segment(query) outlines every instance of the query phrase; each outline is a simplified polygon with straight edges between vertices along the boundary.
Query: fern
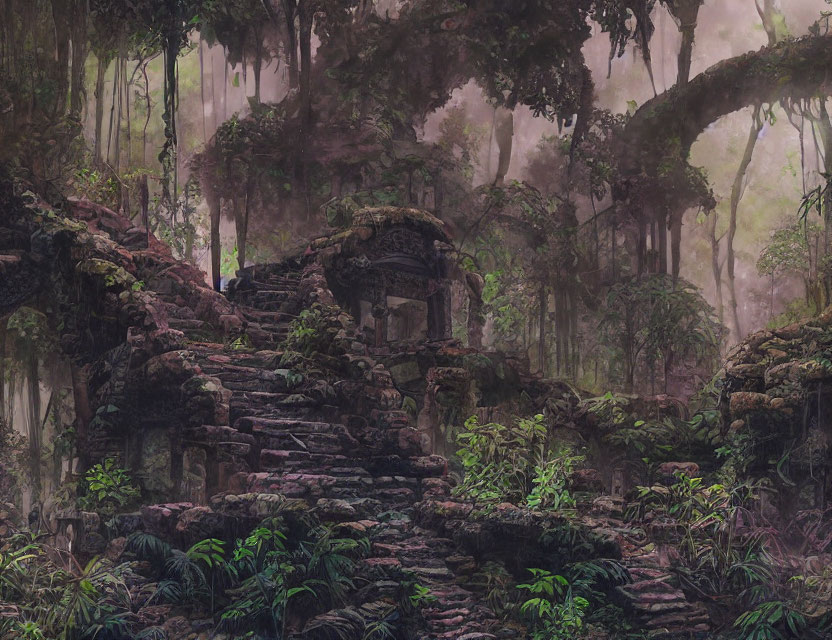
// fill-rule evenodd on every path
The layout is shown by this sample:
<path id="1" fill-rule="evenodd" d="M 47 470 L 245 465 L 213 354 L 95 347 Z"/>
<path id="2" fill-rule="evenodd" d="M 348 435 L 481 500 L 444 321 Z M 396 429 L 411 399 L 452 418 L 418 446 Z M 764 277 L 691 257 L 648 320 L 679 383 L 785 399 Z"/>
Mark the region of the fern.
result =
<path id="1" fill-rule="evenodd" d="M 171 546 L 154 535 L 143 532 L 135 532 L 129 536 L 127 541 L 126 550 L 134 554 L 140 560 L 147 561 L 159 569 L 163 567 L 166 561 L 171 555 L 173 550 Z"/>

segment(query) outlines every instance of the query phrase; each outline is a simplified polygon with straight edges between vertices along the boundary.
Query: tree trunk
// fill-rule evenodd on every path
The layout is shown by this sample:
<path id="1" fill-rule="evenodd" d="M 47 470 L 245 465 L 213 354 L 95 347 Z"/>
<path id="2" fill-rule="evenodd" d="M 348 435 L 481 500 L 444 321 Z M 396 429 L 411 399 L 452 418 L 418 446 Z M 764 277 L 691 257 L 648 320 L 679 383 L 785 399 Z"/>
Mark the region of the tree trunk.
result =
<path id="1" fill-rule="evenodd" d="M 120 170 L 120 154 L 121 128 L 123 111 L 124 87 L 123 87 L 126 68 L 125 60 L 123 56 L 119 55 L 116 63 L 118 72 L 116 79 L 114 81 L 114 95 L 117 95 L 118 103 L 115 128 L 114 151 L 114 160 L 112 164 L 117 175 Z"/>
<path id="2" fill-rule="evenodd" d="M 17 376 L 15 367 L 11 367 L 9 373 L 8 395 L 7 399 L 6 420 L 7 427 L 10 431 L 14 428 L 15 406 L 14 400 L 15 398 L 15 389 L 17 385 Z"/>
<path id="3" fill-rule="evenodd" d="M 638 355 L 635 351 L 634 336 L 630 326 L 631 322 L 626 322 L 627 327 L 624 334 L 625 372 L 625 387 L 628 392 L 632 392 L 634 387 L 634 374 Z M 629 316 L 630 311 L 626 309 L 625 313 Z"/>
<path id="4" fill-rule="evenodd" d="M 261 102 L 261 76 L 263 57 L 262 37 L 259 29 L 255 29 L 256 47 L 253 64 L 253 68 L 255 87 L 254 99 L 255 103 L 259 105 Z"/>
<path id="5" fill-rule="evenodd" d="M 300 76 L 299 87 L 300 133 L 298 149 L 298 159 L 296 167 L 296 178 L 302 186 L 302 191 L 306 198 L 307 206 L 307 217 L 312 214 L 309 205 L 309 177 L 307 168 L 306 147 L 311 134 L 312 113 L 311 98 L 311 68 L 312 64 L 311 43 L 311 36 L 314 14 L 311 0 L 301 0 L 297 6 L 298 22 L 298 34 L 300 49 Z"/>
<path id="6" fill-rule="evenodd" d="M 100 167 L 103 165 L 102 150 L 102 133 L 104 109 L 104 102 L 105 75 L 110 60 L 109 56 L 103 54 L 99 54 L 97 65 L 97 71 L 95 88 L 94 92 L 95 102 L 95 122 L 94 145 L 94 152 L 93 156 L 96 167 Z"/>
<path id="7" fill-rule="evenodd" d="M 649 222 L 650 240 L 650 246 L 648 270 L 651 273 L 658 273 L 657 236 L 657 226 L 656 213 L 653 217 Z"/>
<path id="8" fill-rule="evenodd" d="M 668 226 L 667 221 L 667 209 L 663 206 L 658 215 L 657 229 L 658 237 L 658 273 L 663 274 L 667 274 L 667 252 L 668 248 L 667 243 Z"/>
<path id="9" fill-rule="evenodd" d="M 509 170 L 512 152 L 514 128 L 512 111 L 502 107 L 497 109 L 496 114 L 496 122 L 495 135 L 498 146 L 499 153 L 497 173 L 494 182 L 495 186 L 502 186 L 506 175 Z"/>
<path id="10" fill-rule="evenodd" d="M 817 120 L 823 152 L 824 171 L 828 176 L 832 168 L 832 123 L 826 105 L 826 98 L 820 98 L 819 116 Z M 824 228 L 823 259 L 818 263 L 825 266 L 830 254 L 830 244 L 832 240 L 832 185 L 826 183 L 821 185 L 822 190 L 822 207 Z M 823 270 L 823 286 L 824 298 L 822 302 L 822 309 L 832 302 L 832 274 L 826 266 Z M 821 180 L 827 180 L 822 175 Z"/>
<path id="11" fill-rule="evenodd" d="M 203 141 L 206 145 L 208 140 L 207 134 L 206 115 L 205 97 L 204 50 L 204 42 L 200 33 L 199 44 L 199 58 L 200 80 L 201 109 L 202 117 Z"/>
<path id="12" fill-rule="evenodd" d="M 577 294 L 571 287 L 568 294 L 569 302 L 570 324 L 570 337 L 572 358 L 571 365 L 571 378 L 575 381 L 578 377 L 578 373 L 580 362 L 580 355 L 578 339 L 578 313 Z"/>
<path id="13" fill-rule="evenodd" d="M 640 217 L 637 221 L 637 275 L 639 278 L 643 275 L 645 266 L 646 242 L 646 224 Z"/>
<path id="14" fill-rule="evenodd" d="M 116 58 L 114 66 L 112 90 L 111 103 L 111 110 L 109 120 L 106 156 L 106 161 L 112 164 L 110 155 L 113 132 L 113 124 L 116 106 L 117 97 L 119 93 L 119 79 L 121 63 L 121 58 L 120 56 Z"/>
<path id="15" fill-rule="evenodd" d="M 224 68 L 223 71 L 223 93 L 222 97 L 223 115 L 223 121 L 228 121 L 228 105 L 227 107 L 228 99 L 228 71 L 229 67 L 227 57 L 224 52 L 223 61 Z"/>
<path id="16" fill-rule="evenodd" d="M 87 55 L 88 40 L 87 35 L 87 25 L 88 15 L 87 0 L 74 0 L 73 5 L 70 35 L 72 42 L 71 75 L 70 84 L 70 118 L 75 121 L 80 121 L 85 101 L 84 81 L 85 75 L 85 63 Z"/>
<path id="17" fill-rule="evenodd" d="M 679 54 L 678 55 L 678 71 L 677 82 L 682 85 L 687 84 L 690 74 L 690 70 L 692 58 L 692 52 L 694 41 L 695 22 L 691 27 L 682 27 L 681 32 L 682 40 Z"/>
<path id="18" fill-rule="evenodd" d="M 737 227 L 737 218 L 738 206 L 745 190 L 744 181 L 746 173 L 752 159 L 758 136 L 762 127 L 762 120 L 760 116 L 761 107 L 757 106 L 754 110 L 752 122 L 745 149 L 736 173 L 731 192 L 729 226 L 726 244 L 726 253 L 729 299 L 737 343 L 742 339 L 743 333 L 739 318 L 735 282 L 735 262 L 734 243 Z"/>
<path id="19" fill-rule="evenodd" d="M 40 411 L 41 407 L 39 377 L 39 365 L 37 356 L 32 352 L 28 358 L 28 365 L 27 377 L 28 387 L 27 391 L 28 399 L 28 433 L 30 464 L 30 471 L 32 483 L 33 496 L 36 501 L 39 497 L 41 486 L 41 467 L 40 463 L 41 445 L 41 428 Z"/>
<path id="20" fill-rule="evenodd" d="M 755 5 L 768 38 L 768 42 L 770 46 L 775 44 L 784 37 L 788 35 L 784 16 L 774 5 L 773 0 L 764 0 L 762 8 L 757 0 L 755 0 Z"/>
<path id="21" fill-rule="evenodd" d="M 299 87 L 302 133 L 308 135 L 312 115 L 311 104 L 311 70 L 312 64 L 311 41 L 314 13 L 311 0 L 302 0 L 298 6 L 299 39 L 300 49 L 300 83 Z"/>
<path id="22" fill-rule="evenodd" d="M 540 372 L 544 378 L 546 375 L 546 319 L 548 302 L 547 301 L 547 293 L 545 285 L 541 284 L 539 291 L 539 333 L 538 356 Z"/>
<path id="23" fill-rule="evenodd" d="M 131 80 L 127 76 L 127 60 L 125 57 L 124 64 L 124 90 L 126 114 L 126 123 L 125 132 L 127 144 L 126 163 L 125 168 L 129 170 L 132 166 L 132 131 L 131 133 L 132 124 L 130 96 L 130 88 Z M 125 211 L 130 217 L 129 206 L 129 195 L 124 188 L 126 206 Z"/>
<path id="24" fill-rule="evenodd" d="M 704 0 L 678 0 L 667 3 L 668 9 L 676 22 L 681 38 L 681 44 L 677 59 L 677 84 L 684 85 L 689 81 L 692 53 L 699 10 Z"/>
<path id="25" fill-rule="evenodd" d="M 147 131 L 151 115 L 152 106 L 149 85 L 149 79 L 147 71 L 148 61 L 145 61 L 142 66 L 142 72 L 145 85 L 145 98 L 146 116 L 143 128 L 142 143 L 142 162 L 146 167 L 147 161 Z"/>
<path id="26" fill-rule="evenodd" d="M 297 14 L 297 0 L 283 0 L 285 23 L 286 23 L 289 77 L 289 86 L 290 90 L 297 89 L 299 82 L 297 42 L 297 32 L 295 23 L 295 19 Z"/>
<path id="27" fill-rule="evenodd" d="M 683 212 L 671 212 L 670 228 L 671 244 L 671 272 L 674 286 L 680 275 L 680 256 L 681 246 L 682 228 Z"/>
<path id="28" fill-rule="evenodd" d="M 149 195 L 148 178 L 146 173 L 143 173 L 139 179 L 138 177 L 139 203 L 141 218 L 141 223 L 146 232 L 146 243 L 145 248 L 149 248 L 150 225 L 149 216 Z"/>
<path id="29" fill-rule="evenodd" d="M 0 320 L 0 430 L 5 425 L 1 424 L 5 421 L 6 413 L 5 389 L 6 381 L 6 354 L 7 332 L 7 319 L 3 316 Z"/>
<path id="30" fill-rule="evenodd" d="M 205 192 L 206 200 L 209 208 L 210 224 L 210 247 L 212 278 L 213 286 L 215 291 L 221 291 L 221 241 L 220 232 L 221 200 L 210 186 Z"/>
<path id="31" fill-rule="evenodd" d="M 707 225 L 707 231 L 711 246 L 711 263 L 714 280 L 715 289 L 716 309 L 720 324 L 724 322 L 724 309 L 721 274 L 722 266 L 720 262 L 720 239 L 716 237 L 717 214 L 716 211 L 712 211 L 708 214 Z"/>
<path id="32" fill-rule="evenodd" d="M 237 238 L 238 260 L 238 264 L 240 271 L 245 268 L 247 244 L 247 236 L 250 206 L 251 192 L 251 181 L 247 180 L 245 191 L 235 196 L 233 203 Z"/>
<path id="33" fill-rule="evenodd" d="M 56 68 L 58 75 L 54 107 L 54 116 L 61 116 L 66 113 L 69 91 L 70 47 L 71 26 L 72 22 L 70 13 L 72 8 L 68 0 L 51 0 L 52 17 L 55 27 L 55 49 L 57 61 Z"/>

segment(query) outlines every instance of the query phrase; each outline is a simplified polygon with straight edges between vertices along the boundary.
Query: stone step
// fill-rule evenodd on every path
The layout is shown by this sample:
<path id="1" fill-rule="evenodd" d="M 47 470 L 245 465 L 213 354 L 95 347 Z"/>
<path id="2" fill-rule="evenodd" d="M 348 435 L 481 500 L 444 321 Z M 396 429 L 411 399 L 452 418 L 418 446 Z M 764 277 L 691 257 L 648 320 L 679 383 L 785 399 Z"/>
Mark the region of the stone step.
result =
<path id="1" fill-rule="evenodd" d="M 271 322 L 263 322 L 259 323 L 259 327 L 264 331 L 274 334 L 288 335 L 290 327 L 290 322 L 273 321 Z"/>
<path id="2" fill-rule="evenodd" d="M 455 575 L 444 565 L 440 567 L 408 566 L 405 568 L 414 574 L 428 585 L 433 584 L 451 582 Z"/>
<path id="3" fill-rule="evenodd" d="M 653 617 L 644 623 L 645 628 L 649 633 L 650 638 L 690 638 L 700 634 L 707 633 L 710 629 L 710 619 L 706 611 L 701 611 L 695 610 L 678 613 L 672 613 Z"/>
<path id="4" fill-rule="evenodd" d="M 299 434 L 339 434 L 348 433 L 346 425 L 338 423 L 322 422 L 299 420 L 288 418 L 269 418 L 245 416 L 235 420 L 234 427 L 241 432 L 250 433 L 264 437 L 276 436 L 288 433 Z"/>
<path id="5" fill-rule="evenodd" d="M 624 564 L 634 582 L 645 580 L 654 580 L 669 581 L 673 579 L 673 576 L 667 572 L 667 570 L 654 567 L 631 566 L 629 560 Z"/>
<path id="6" fill-rule="evenodd" d="M 208 322 L 193 318 L 188 318 L 168 317 L 168 323 L 171 328 L 185 332 L 192 331 L 200 331 L 213 330 L 213 328 Z"/>
<path id="7" fill-rule="evenodd" d="M 336 434 L 323 434 L 307 433 L 303 434 L 283 433 L 270 435 L 266 440 L 259 438 L 260 442 L 272 449 L 295 450 L 307 451 L 311 453 L 329 454 L 334 455 L 347 453 L 350 449 L 349 443 L 344 444 L 344 438 Z M 262 435 L 255 432 L 256 437 Z"/>
<path id="8" fill-rule="evenodd" d="M 257 280 L 251 282 L 254 292 L 276 292 L 297 294 L 299 282 L 295 281 L 283 280 L 279 279 L 271 280 L 267 281 Z M 253 290 L 251 289 L 245 289 L 242 293 L 247 293 Z"/>
<path id="9" fill-rule="evenodd" d="M 686 598 L 683 592 L 679 590 L 664 592 L 643 592 L 635 594 L 631 594 L 623 588 L 619 587 L 619 591 L 629 598 L 635 607 L 645 607 L 657 603 L 664 603 L 681 602 L 687 604 Z"/>
<path id="10" fill-rule="evenodd" d="M 422 614 L 427 620 L 438 619 L 442 619 L 455 616 L 469 616 L 471 612 L 469 609 L 456 606 L 456 604 L 452 604 L 447 608 L 435 607 L 427 609 L 423 609 Z"/>
<path id="11" fill-rule="evenodd" d="M 184 439 L 202 443 L 236 442 L 251 445 L 255 445 L 255 438 L 249 434 L 242 433 L 232 427 L 226 426 L 202 425 L 202 426 L 186 428 L 183 434 Z"/>
<path id="12" fill-rule="evenodd" d="M 258 409 L 272 409 L 276 411 L 281 411 L 298 407 L 320 406 L 321 402 L 301 393 L 280 392 L 276 393 L 275 392 L 233 392 L 230 401 L 231 405 L 237 405 L 241 408 Z"/>
<path id="13" fill-rule="evenodd" d="M 271 290 L 247 290 L 238 292 L 235 297 L 237 301 L 247 305 L 254 306 L 260 303 L 268 302 L 285 301 L 297 293 L 289 290 L 279 290 L 273 289 Z"/>
<path id="14" fill-rule="evenodd" d="M 288 314 L 272 311 L 263 311 L 251 307 L 241 306 L 240 310 L 243 316 L 250 322 L 261 324 L 274 324 L 283 322 L 290 323 L 294 318 Z"/>
<path id="15" fill-rule="evenodd" d="M 239 367 L 235 369 L 215 372 L 206 372 L 220 380 L 224 387 L 232 391 L 247 392 L 286 393 L 290 391 L 288 382 L 286 378 L 269 371 L 259 369 Z"/>
<path id="16" fill-rule="evenodd" d="M 300 308 L 299 304 L 295 303 L 291 300 L 270 300 L 266 301 L 260 300 L 252 300 L 247 303 L 249 307 L 263 312 L 285 314 L 292 316 L 296 316 Z"/>
<path id="17" fill-rule="evenodd" d="M 642 616 L 648 616 L 652 617 L 660 615 L 683 612 L 688 612 L 692 605 L 685 599 L 662 602 L 636 601 L 631 603 L 636 612 Z"/>
<path id="18" fill-rule="evenodd" d="M 188 307 L 184 307 L 174 302 L 163 301 L 162 305 L 169 319 L 177 318 L 180 319 L 192 319 L 196 317 L 192 309 Z"/>
<path id="19" fill-rule="evenodd" d="M 361 460 L 341 455 L 332 455 L 312 453 L 301 450 L 278 450 L 266 448 L 260 451 L 260 472 L 295 473 L 312 469 L 321 469 L 342 468 L 353 462 L 354 473 L 362 475 L 368 473 L 360 466 Z"/>
<path id="20" fill-rule="evenodd" d="M 653 579 L 642 580 L 624 585 L 618 588 L 625 590 L 630 593 L 635 594 L 642 592 L 674 592 L 679 590 L 667 581 L 659 578 Z M 670 578 L 670 576 L 665 577 Z"/>
<path id="21" fill-rule="evenodd" d="M 318 422 L 337 422 L 341 417 L 340 409 L 333 405 L 325 404 L 321 401 L 304 396 L 305 400 L 295 399 L 291 397 L 300 394 L 284 394 L 290 399 L 286 402 L 281 404 L 264 403 L 251 405 L 237 399 L 233 395 L 229 405 L 230 420 L 232 424 L 241 418 L 261 419 L 271 419 L 275 420 L 288 419 Z"/>

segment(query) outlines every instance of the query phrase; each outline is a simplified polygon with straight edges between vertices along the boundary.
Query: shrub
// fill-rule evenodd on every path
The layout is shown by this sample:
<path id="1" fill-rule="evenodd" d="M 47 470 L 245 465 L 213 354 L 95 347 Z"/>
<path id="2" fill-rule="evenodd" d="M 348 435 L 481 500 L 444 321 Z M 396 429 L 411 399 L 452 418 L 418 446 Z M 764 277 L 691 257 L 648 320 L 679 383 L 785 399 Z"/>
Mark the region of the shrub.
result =
<path id="1" fill-rule="evenodd" d="M 587 599 L 574 593 L 569 581 L 564 576 L 553 574 L 547 570 L 531 568 L 534 582 L 517 585 L 517 589 L 527 592 L 531 597 L 521 605 L 521 612 L 531 619 L 531 640 L 567 640 L 584 635 L 584 620 L 589 603 Z"/>
<path id="2" fill-rule="evenodd" d="M 90 468 L 85 475 L 87 493 L 79 499 L 79 506 L 108 515 L 112 515 L 133 501 L 140 496 L 140 491 L 134 484 L 126 470 L 118 466 L 113 459 L 109 458 Z"/>
<path id="3" fill-rule="evenodd" d="M 456 438 L 460 447 L 457 453 L 464 469 L 464 479 L 454 490 L 457 495 L 461 494 L 482 502 L 510 502 L 540 509 L 557 509 L 574 506 L 574 500 L 570 494 L 568 485 L 571 472 L 584 458 L 563 447 L 554 445 L 543 422 L 543 415 L 539 414 L 531 418 L 517 420 L 512 427 L 494 423 L 481 425 L 474 415 L 465 422 L 464 429 Z"/>

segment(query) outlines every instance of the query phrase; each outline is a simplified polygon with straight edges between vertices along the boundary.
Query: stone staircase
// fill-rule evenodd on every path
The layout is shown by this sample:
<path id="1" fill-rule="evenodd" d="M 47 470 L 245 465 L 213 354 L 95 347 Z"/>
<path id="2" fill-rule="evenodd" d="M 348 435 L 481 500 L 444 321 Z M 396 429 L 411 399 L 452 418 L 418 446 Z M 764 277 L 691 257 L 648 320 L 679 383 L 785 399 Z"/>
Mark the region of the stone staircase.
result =
<path id="1" fill-rule="evenodd" d="M 286 339 L 291 321 L 295 318 L 302 308 L 299 298 L 299 289 L 302 273 L 298 267 L 278 270 L 283 266 L 289 266 L 284 264 L 251 268 L 242 273 L 242 277 L 235 282 L 228 294 L 229 299 L 238 304 L 241 312 L 249 323 L 246 331 L 256 347 L 265 348 L 277 346 Z"/>
<path id="2" fill-rule="evenodd" d="M 708 637 L 710 629 L 708 612 L 702 604 L 689 601 L 678 585 L 675 576 L 648 558 L 640 559 L 626 558 L 624 564 L 634 582 L 617 587 L 618 592 L 627 600 L 641 623 L 651 638 L 658 638 L 676 640 Z"/>
<path id="3" fill-rule="evenodd" d="M 478 601 L 476 596 L 458 584 L 450 560 L 458 557 L 455 545 L 450 539 L 439 537 L 436 532 L 414 526 L 409 517 L 403 514 L 400 518 L 379 526 L 379 530 L 375 532 L 372 548 L 373 556 L 365 560 L 366 565 L 399 567 L 412 574 L 421 585 L 429 588 L 432 601 L 423 606 L 422 613 L 426 623 L 429 638 L 437 640 L 475 640 L 495 637 L 492 633 L 497 622 L 493 613 Z"/>
<path id="4" fill-rule="evenodd" d="M 307 275 L 301 267 L 284 272 L 268 266 L 233 283 L 229 296 L 249 323 L 245 329 L 256 349 L 238 349 L 215 343 L 195 342 L 190 350 L 202 373 L 218 380 L 230 393 L 228 425 L 193 428 L 187 435 L 188 442 L 216 448 L 226 467 L 222 475 L 238 493 L 280 494 L 286 498 L 305 500 L 322 519 L 340 526 L 369 532 L 373 551 L 363 562 L 366 569 L 389 568 L 409 572 L 419 584 L 430 589 L 430 601 L 422 610 L 427 630 L 426 640 L 477 640 L 497 637 L 487 631 L 497 625 L 496 617 L 472 593 L 458 585 L 446 559 L 457 553 L 452 542 L 435 532 L 415 526 L 411 518 L 413 507 L 427 493 L 447 495 L 451 487 L 441 478 L 447 468 L 444 458 L 423 454 L 417 430 L 413 428 L 389 373 L 357 347 L 345 357 L 347 366 L 364 375 L 348 377 L 332 374 L 298 382 L 281 370 L 279 349 L 291 321 L 303 306 L 301 298 Z M 197 338 L 203 327 L 193 325 Z M 191 325 L 182 323 L 185 334 Z"/>
<path id="5" fill-rule="evenodd" d="M 647 632 L 650 638 L 669 640 L 698 640 L 710 637 L 710 615 L 702 603 L 690 601 L 679 586 L 678 579 L 669 568 L 668 553 L 665 547 L 649 541 L 644 532 L 625 523 L 622 519 L 624 503 L 619 497 L 596 501 L 595 514 L 602 514 L 597 523 L 618 536 L 622 553 L 621 562 L 629 574 L 631 581 L 615 588 L 621 604 L 630 611 L 642 630 Z"/>

